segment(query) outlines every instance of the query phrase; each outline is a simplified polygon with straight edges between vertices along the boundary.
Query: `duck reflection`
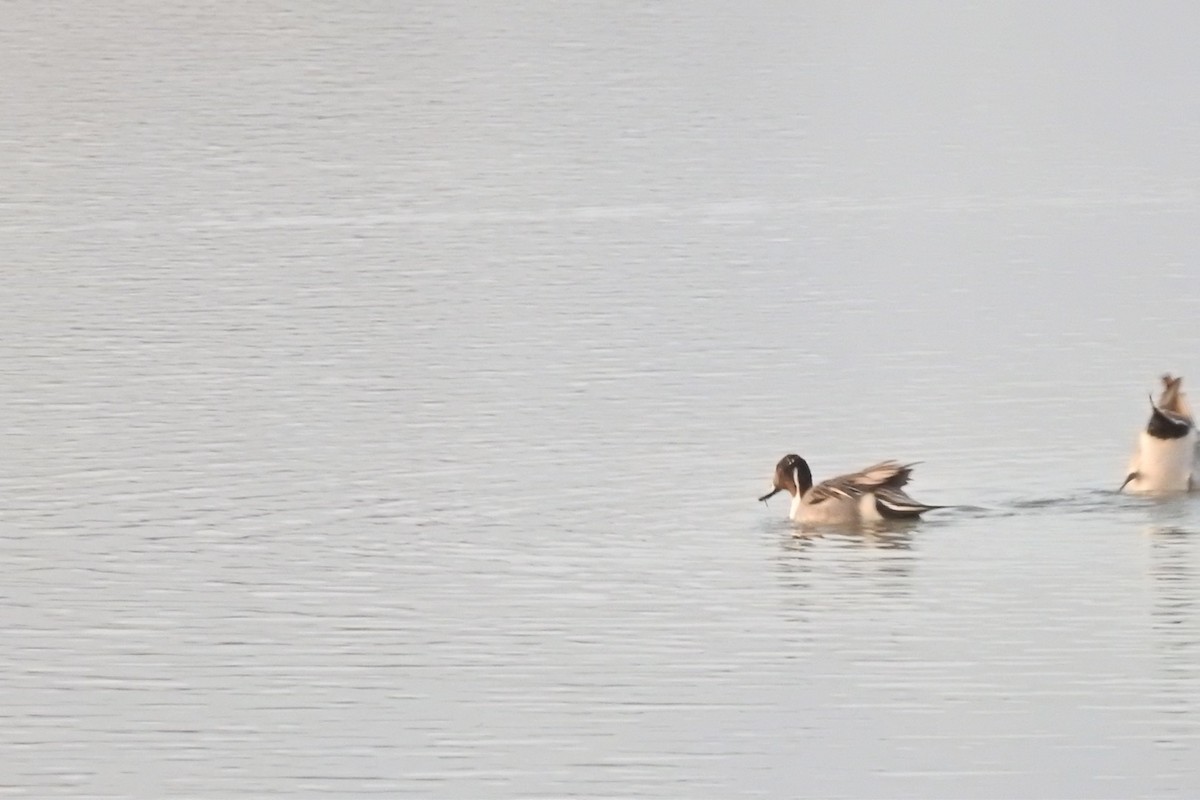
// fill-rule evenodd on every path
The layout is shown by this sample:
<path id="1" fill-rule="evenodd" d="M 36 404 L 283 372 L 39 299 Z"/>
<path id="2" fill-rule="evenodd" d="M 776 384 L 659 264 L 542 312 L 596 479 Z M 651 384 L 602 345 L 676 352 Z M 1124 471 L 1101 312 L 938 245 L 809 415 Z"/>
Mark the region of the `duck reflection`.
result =
<path id="1" fill-rule="evenodd" d="M 1200 553 L 1200 532 L 1175 525 L 1156 525 L 1149 529 L 1149 569 L 1153 593 L 1151 607 L 1151 634 L 1159 656 L 1160 692 L 1159 710 L 1165 717 L 1164 738 L 1182 747 L 1195 740 L 1195 714 L 1200 711 L 1200 671 L 1195 667 L 1200 661 L 1200 584 L 1197 580 L 1196 566 Z"/>
<path id="2" fill-rule="evenodd" d="M 816 589 L 825 580 L 837 581 L 840 593 L 891 596 L 908 591 L 907 583 L 914 570 L 915 558 L 912 552 L 912 536 L 914 525 L 891 525 L 878 527 L 830 528 L 787 527 L 779 531 L 778 539 L 780 551 L 777 561 L 778 572 L 786 586 L 799 589 Z"/>
<path id="3" fill-rule="evenodd" d="M 1180 649 L 1200 648 L 1200 587 L 1196 580 L 1195 560 L 1200 551 L 1200 534 L 1177 526 L 1154 526 L 1149 530 L 1150 550 L 1150 562 L 1149 567 L 1154 589 L 1154 598 L 1151 610 L 1155 629 L 1169 635 L 1165 642 L 1172 651 Z M 1188 659 L 1189 663 L 1199 659 Z"/>

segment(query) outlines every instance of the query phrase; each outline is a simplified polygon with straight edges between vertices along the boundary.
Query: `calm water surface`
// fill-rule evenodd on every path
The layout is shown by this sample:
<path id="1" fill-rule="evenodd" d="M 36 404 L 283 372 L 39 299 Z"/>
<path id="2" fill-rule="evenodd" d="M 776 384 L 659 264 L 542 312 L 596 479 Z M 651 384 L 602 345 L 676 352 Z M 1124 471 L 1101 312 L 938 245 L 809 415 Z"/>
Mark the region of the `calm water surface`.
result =
<path id="1" fill-rule="evenodd" d="M 576 3 L 199 6 L 12 2 L 0 30 L 3 289 L 0 293 L 0 498 L 0 797 L 1195 797 L 1200 787 L 1200 503 L 1114 496 L 1158 374 L 1176 370 L 1198 389 L 1200 107 L 1194 90 L 1200 17 L 1191 10 L 944 6 L 676 9 L 648 3 L 618 12 Z M 782 502 L 756 504 L 776 459 L 795 449 L 826 477 L 887 457 L 922 461 L 911 490 L 921 500 L 960 506 L 899 530 L 795 532 Z"/>

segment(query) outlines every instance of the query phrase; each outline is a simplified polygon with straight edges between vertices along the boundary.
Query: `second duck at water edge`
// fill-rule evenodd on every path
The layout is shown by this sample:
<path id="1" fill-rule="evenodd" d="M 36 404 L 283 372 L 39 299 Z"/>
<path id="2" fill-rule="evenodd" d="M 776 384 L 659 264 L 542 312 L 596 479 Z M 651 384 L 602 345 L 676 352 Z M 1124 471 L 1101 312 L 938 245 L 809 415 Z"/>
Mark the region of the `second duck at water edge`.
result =
<path id="1" fill-rule="evenodd" d="M 1194 486 L 1193 475 L 1196 451 L 1197 433 L 1190 407 L 1181 387 L 1182 378 L 1167 374 L 1162 376 L 1163 389 L 1157 404 L 1151 396 L 1151 414 L 1146 426 L 1139 436 L 1137 446 L 1119 491 L 1149 494 L 1160 494 L 1190 491 Z"/>

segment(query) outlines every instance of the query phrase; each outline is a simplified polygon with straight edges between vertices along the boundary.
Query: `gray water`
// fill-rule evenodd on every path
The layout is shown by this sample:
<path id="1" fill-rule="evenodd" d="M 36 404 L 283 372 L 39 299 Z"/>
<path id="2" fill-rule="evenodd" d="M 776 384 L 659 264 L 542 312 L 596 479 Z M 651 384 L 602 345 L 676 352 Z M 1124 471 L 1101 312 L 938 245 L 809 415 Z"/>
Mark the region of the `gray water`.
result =
<path id="1" fill-rule="evenodd" d="M 1159 373 L 1175 370 L 1198 392 L 1200 17 L 1191 5 L 795 4 L 725 7 L 566 3 L 46 4 L 17 0 L 0 11 L 1 286 L 0 291 L 0 797 L 1195 797 L 1200 779 L 1200 504 L 1115 496 Z M 821 479 L 885 458 L 920 461 L 911 490 L 918 499 L 957 506 L 909 526 L 875 532 L 794 530 L 783 502 L 755 503 L 778 457 L 802 452 Z"/>

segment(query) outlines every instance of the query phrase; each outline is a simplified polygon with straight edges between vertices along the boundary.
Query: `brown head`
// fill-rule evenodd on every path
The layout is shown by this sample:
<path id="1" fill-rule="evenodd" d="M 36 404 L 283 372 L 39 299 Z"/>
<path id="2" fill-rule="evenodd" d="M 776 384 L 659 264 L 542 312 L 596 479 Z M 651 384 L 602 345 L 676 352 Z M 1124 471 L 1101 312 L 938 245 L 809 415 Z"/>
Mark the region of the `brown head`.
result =
<path id="1" fill-rule="evenodd" d="M 811 471 L 806 461 L 796 454 L 788 454 L 778 462 L 774 473 L 772 490 L 758 499 L 765 501 L 781 491 L 786 491 L 793 496 L 801 494 L 811 488 L 813 484 Z"/>

